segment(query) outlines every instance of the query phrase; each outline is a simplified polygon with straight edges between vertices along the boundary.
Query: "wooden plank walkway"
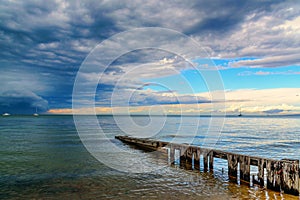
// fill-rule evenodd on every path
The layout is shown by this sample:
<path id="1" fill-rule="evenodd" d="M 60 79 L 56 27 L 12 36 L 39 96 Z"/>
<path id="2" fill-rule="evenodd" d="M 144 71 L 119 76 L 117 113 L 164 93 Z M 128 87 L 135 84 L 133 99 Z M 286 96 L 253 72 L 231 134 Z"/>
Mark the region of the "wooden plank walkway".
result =
<path id="1" fill-rule="evenodd" d="M 123 142 L 135 145 L 142 149 L 164 153 L 168 154 L 171 163 L 175 163 L 175 151 L 180 153 L 180 165 L 184 165 L 191 169 L 193 164 L 194 168 L 200 170 L 201 161 L 200 159 L 202 154 L 203 168 L 205 172 L 212 171 L 214 166 L 213 164 L 214 158 L 226 159 L 228 163 L 228 174 L 231 179 L 238 179 L 245 182 L 251 182 L 275 191 L 282 191 L 285 193 L 299 196 L 299 160 L 285 159 L 280 160 L 270 159 L 253 156 L 245 155 L 210 149 L 192 145 L 171 143 L 150 139 L 129 137 L 127 136 L 116 136 L 115 138 L 120 140 Z M 250 166 L 258 166 L 258 171 L 256 175 L 250 174 Z M 239 171 L 239 177 L 237 176 Z"/>

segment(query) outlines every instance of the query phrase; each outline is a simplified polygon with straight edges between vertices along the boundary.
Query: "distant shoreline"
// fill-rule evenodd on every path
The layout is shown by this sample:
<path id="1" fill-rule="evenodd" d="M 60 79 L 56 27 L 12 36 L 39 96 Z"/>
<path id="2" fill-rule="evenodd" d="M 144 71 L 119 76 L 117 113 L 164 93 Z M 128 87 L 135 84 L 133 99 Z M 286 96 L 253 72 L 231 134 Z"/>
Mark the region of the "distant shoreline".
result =
<path id="1" fill-rule="evenodd" d="M 122 114 L 97 114 L 96 116 L 128 116 L 137 117 L 150 116 L 159 117 L 163 116 L 172 117 L 198 117 L 202 118 L 209 117 L 216 117 L 235 118 L 268 118 L 287 117 L 300 117 L 300 114 L 280 115 L 246 115 L 240 116 L 231 114 L 229 115 L 159 115 L 135 114 L 128 115 Z M 73 114 L 50 114 L 47 113 L 43 114 L 39 114 L 39 116 L 73 116 Z M 30 116 L 35 117 L 31 114 L 12 114 L 9 116 L 2 116 L 6 118 L 17 116 Z M 93 114 L 76 114 L 76 116 L 94 116 Z"/>

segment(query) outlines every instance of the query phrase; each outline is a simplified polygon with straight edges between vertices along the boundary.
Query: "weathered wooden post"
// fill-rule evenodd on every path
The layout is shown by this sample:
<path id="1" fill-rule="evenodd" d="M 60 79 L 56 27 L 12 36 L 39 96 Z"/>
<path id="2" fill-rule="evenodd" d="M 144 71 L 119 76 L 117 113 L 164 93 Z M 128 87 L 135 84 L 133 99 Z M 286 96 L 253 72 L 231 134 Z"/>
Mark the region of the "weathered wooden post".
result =
<path id="1" fill-rule="evenodd" d="M 171 146 L 170 144 L 170 149 L 169 147 L 170 153 L 170 164 L 174 164 L 175 162 L 175 149 L 172 144 Z"/>
<path id="2" fill-rule="evenodd" d="M 258 179 L 260 186 L 264 186 L 264 172 L 265 160 L 263 159 L 258 159 Z"/>
<path id="3" fill-rule="evenodd" d="M 202 153 L 203 157 L 203 162 L 204 172 L 207 172 L 208 170 L 208 157 L 207 150 L 204 150 L 203 155 Z"/>
<path id="4" fill-rule="evenodd" d="M 267 188 L 269 189 L 273 189 L 274 187 L 274 162 L 270 160 L 268 160 L 266 161 L 267 177 Z"/>
<path id="5" fill-rule="evenodd" d="M 186 166 L 187 156 L 187 147 L 185 146 L 180 146 L 179 150 L 180 148 L 180 165 L 184 167 Z"/>
<path id="6" fill-rule="evenodd" d="M 193 155 L 193 151 L 192 147 L 187 147 L 186 152 L 186 169 L 190 170 L 192 169 Z"/>
<path id="7" fill-rule="evenodd" d="M 250 182 L 250 157 L 248 156 L 242 155 L 239 157 L 240 165 L 240 179 L 247 182 Z"/>
<path id="8" fill-rule="evenodd" d="M 228 168 L 228 174 L 229 178 L 233 178 L 231 177 L 237 178 L 237 173 L 238 169 L 237 171 L 238 163 L 238 156 L 233 154 L 227 154 Z"/>
<path id="9" fill-rule="evenodd" d="M 214 159 L 214 154 L 213 150 L 211 150 L 208 155 L 209 157 L 209 170 L 212 171 L 213 171 L 213 165 L 214 161 L 213 163 Z"/>
<path id="10" fill-rule="evenodd" d="M 195 148 L 194 146 L 193 150 L 194 160 L 194 169 L 199 170 L 200 170 L 200 158 L 201 152 L 200 148 Z"/>
<path id="11" fill-rule="evenodd" d="M 282 162 L 278 161 L 276 162 L 274 162 L 274 183 L 273 187 L 274 186 L 273 190 L 278 191 L 282 190 L 281 189 L 282 172 Z"/>
<path id="12" fill-rule="evenodd" d="M 186 154 L 187 158 L 186 156 L 187 162 L 188 163 L 192 165 L 193 155 L 193 148 L 192 147 L 188 147 L 186 150 Z"/>
<path id="13" fill-rule="evenodd" d="M 285 193 L 296 195 L 299 195 L 299 161 L 297 160 L 298 161 L 283 162 L 283 177 L 282 188 Z"/>

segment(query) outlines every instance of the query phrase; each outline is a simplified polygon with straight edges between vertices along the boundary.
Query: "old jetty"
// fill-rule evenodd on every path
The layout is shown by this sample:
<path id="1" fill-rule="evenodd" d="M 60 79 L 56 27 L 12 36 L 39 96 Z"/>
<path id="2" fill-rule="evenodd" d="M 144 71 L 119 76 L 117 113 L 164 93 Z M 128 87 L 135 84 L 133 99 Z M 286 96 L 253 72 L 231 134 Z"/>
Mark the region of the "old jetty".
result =
<path id="1" fill-rule="evenodd" d="M 167 155 L 172 164 L 177 160 L 179 160 L 179 164 L 191 169 L 200 170 L 200 165 L 202 162 L 204 171 L 213 171 L 214 165 L 214 158 L 223 159 L 227 160 L 228 166 L 228 174 L 229 178 L 234 180 L 237 182 L 242 182 L 259 185 L 275 191 L 281 191 L 285 193 L 299 196 L 299 160 L 295 160 L 287 159 L 277 160 L 233 153 L 217 150 L 199 147 L 186 144 L 181 144 L 171 143 L 145 138 L 137 138 L 125 136 L 116 136 L 116 138 L 126 143 L 134 145 L 142 149 L 159 152 Z M 250 173 L 250 166 L 257 166 L 257 173 Z M 175 157 L 175 153 L 180 156 Z"/>

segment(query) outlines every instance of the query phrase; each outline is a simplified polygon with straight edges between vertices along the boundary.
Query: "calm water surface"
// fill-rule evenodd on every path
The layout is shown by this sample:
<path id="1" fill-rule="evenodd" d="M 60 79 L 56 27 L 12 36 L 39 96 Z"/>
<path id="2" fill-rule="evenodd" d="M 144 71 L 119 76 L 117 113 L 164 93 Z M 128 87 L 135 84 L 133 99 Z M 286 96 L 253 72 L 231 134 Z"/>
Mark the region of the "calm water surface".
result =
<path id="1" fill-rule="evenodd" d="M 25 116 L 12 116 L 8 117 L 0 117 L 0 199 L 138 199 L 241 199 L 300 199 L 292 196 L 270 191 L 263 188 L 240 185 L 229 182 L 226 173 L 226 162 L 221 160 L 216 162 L 217 167 L 214 173 L 208 173 L 184 170 L 176 166 L 165 166 L 163 162 L 156 162 L 154 157 L 140 150 L 133 149 L 114 139 L 114 135 L 125 135 L 129 133 L 133 135 L 141 135 L 140 131 L 144 130 L 143 134 L 166 141 L 191 143 L 202 146 L 208 137 L 207 132 L 210 118 L 201 118 L 199 123 L 199 117 L 154 117 L 160 121 L 164 121 L 164 126 L 157 131 L 150 127 L 148 131 L 144 129 L 139 129 L 128 123 L 128 117 L 120 116 L 117 120 L 110 116 L 98 116 L 98 120 L 107 138 L 120 149 L 133 151 L 142 156 L 157 169 L 143 174 L 127 173 L 110 168 L 98 161 L 86 150 L 79 137 L 74 124 L 72 116 L 41 116 L 37 117 Z M 234 117 L 226 118 L 224 126 L 214 148 L 229 151 L 280 159 L 285 158 L 299 159 L 300 151 L 300 118 L 294 117 Z M 131 117 L 135 123 L 142 127 L 151 122 L 151 118 L 144 116 Z M 82 116 L 82 121 L 88 128 L 89 133 L 97 132 L 95 124 L 89 125 L 89 116 Z M 121 158 L 126 163 L 136 159 L 126 156 Z M 225 172 L 221 172 L 224 167 Z"/>

